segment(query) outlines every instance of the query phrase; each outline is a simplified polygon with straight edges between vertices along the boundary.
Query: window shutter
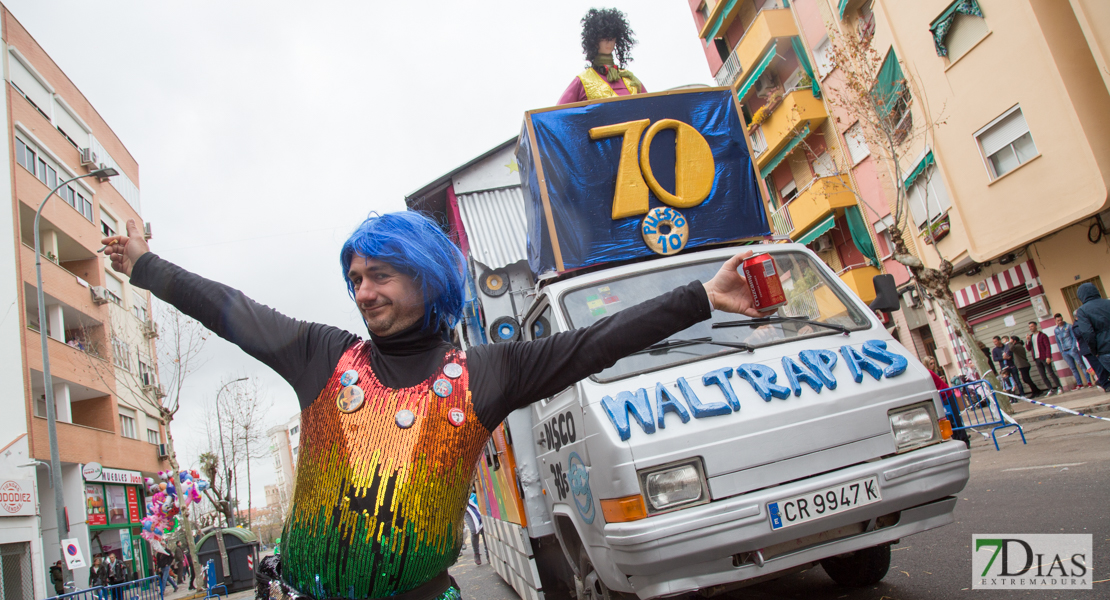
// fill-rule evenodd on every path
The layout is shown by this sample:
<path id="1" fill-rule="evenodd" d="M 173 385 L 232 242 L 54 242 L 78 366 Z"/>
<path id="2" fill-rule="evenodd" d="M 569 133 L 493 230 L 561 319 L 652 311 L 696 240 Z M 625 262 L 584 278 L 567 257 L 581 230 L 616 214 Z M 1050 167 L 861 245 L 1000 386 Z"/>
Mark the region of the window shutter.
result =
<path id="1" fill-rule="evenodd" d="M 55 102 L 53 113 L 54 121 L 55 126 L 59 128 L 77 144 L 81 148 L 88 147 L 88 133 L 68 111 L 61 105 Z"/>
<path id="2" fill-rule="evenodd" d="M 123 297 L 123 287 L 121 282 L 117 279 L 109 274 L 106 273 L 104 279 L 104 287 L 121 298 Z"/>
<path id="3" fill-rule="evenodd" d="M 949 61 L 954 61 L 965 53 L 987 33 L 988 29 L 984 18 L 961 14 L 957 14 L 945 39 L 945 44 L 947 48 Z"/>
<path id="4" fill-rule="evenodd" d="M 978 136 L 984 152 L 984 155 L 988 157 L 1029 131 L 1028 127 L 1020 108 L 1018 108 Z"/>
<path id="5" fill-rule="evenodd" d="M 53 105 L 53 93 L 42 84 L 22 62 L 13 55 L 9 59 L 10 80 L 44 113 L 49 115 Z"/>
<path id="6" fill-rule="evenodd" d="M 864 158 L 869 155 L 869 148 L 866 143 L 862 130 L 861 125 L 857 123 L 848 129 L 845 133 L 845 138 L 849 152 L 853 165 L 857 164 Z"/>

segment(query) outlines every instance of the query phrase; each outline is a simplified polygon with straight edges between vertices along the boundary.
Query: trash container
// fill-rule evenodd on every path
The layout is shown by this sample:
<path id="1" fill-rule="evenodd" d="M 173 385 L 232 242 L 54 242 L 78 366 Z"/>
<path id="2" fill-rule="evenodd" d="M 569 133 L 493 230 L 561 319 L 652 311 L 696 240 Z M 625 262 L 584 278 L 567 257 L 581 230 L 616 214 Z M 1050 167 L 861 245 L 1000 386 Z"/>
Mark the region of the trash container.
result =
<path id="1" fill-rule="evenodd" d="M 255 569 L 259 561 L 259 542 L 257 536 L 249 530 L 240 528 L 228 528 L 208 533 L 201 538 L 197 546 L 198 558 L 201 566 L 211 559 L 215 565 L 217 583 L 225 585 L 230 592 L 252 589 L 255 587 Z M 224 572 L 217 535 L 222 535 L 227 555 L 230 574 Z"/>

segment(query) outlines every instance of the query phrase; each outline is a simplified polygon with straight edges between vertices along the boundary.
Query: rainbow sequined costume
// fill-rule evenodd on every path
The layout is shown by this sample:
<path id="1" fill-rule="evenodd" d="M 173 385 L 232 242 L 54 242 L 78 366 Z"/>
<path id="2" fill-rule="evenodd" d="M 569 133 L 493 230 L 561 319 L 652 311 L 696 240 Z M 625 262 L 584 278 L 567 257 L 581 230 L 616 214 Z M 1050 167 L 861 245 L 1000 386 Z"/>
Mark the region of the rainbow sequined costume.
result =
<path id="1" fill-rule="evenodd" d="M 466 506 L 473 470 L 490 432 L 480 423 L 473 410 L 464 353 L 454 350 L 446 352 L 442 369 L 413 388 L 389 389 L 378 381 L 370 366 L 369 342 L 361 342 L 346 351 L 316 401 L 301 414 L 301 444 L 293 503 L 283 534 L 282 579 L 286 586 L 314 598 L 379 598 L 412 590 L 444 572 L 456 560 L 462 543 L 462 516 Z M 452 587 L 441 598 L 458 598 L 458 591 Z"/>

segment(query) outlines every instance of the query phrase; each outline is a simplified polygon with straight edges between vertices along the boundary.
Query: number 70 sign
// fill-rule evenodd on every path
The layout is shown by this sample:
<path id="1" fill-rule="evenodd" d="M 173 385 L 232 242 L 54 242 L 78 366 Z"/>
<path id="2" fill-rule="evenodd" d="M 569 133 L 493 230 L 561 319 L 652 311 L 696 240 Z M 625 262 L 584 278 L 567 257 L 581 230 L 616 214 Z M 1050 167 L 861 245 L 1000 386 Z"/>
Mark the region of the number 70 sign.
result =
<path id="1" fill-rule="evenodd" d="M 663 119 L 651 124 L 649 118 L 591 128 L 588 133 L 593 140 L 623 136 L 622 144 L 612 208 L 612 220 L 649 213 L 648 189 L 663 203 L 676 208 L 689 208 L 699 205 L 710 195 L 714 181 L 715 165 L 709 143 L 692 125 L 673 119 Z M 675 130 L 675 190 L 673 194 L 662 187 L 654 175 L 649 160 L 651 144 L 656 134 L 667 129 Z M 642 149 L 640 141 L 643 135 Z"/>

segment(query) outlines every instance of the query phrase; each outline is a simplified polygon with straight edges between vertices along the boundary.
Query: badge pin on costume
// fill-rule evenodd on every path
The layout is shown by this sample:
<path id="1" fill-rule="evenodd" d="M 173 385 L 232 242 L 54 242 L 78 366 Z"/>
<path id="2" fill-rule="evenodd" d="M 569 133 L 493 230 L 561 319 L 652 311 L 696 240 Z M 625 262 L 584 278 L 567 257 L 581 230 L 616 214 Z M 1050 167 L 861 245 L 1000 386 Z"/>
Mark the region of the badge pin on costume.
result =
<path id="1" fill-rule="evenodd" d="M 359 374 L 358 371 L 352 369 L 344 372 L 341 376 L 339 381 L 341 386 L 345 387 L 353 385 L 357 383 L 359 378 Z"/>
<path id="2" fill-rule="evenodd" d="M 364 393 L 362 389 L 356 385 L 350 385 L 343 388 L 337 398 L 336 402 L 340 411 L 346 413 L 351 413 L 356 411 L 363 405 L 364 399 Z"/>
<path id="3" fill-rule="evenodd" d="M 453 426 L 458 427 L 462 426 L 465 421 L 465 413 L 461 408 L 453 407 L 447 412 L 447 419 Z"/>
<path id="4" fill-rule="evenodd" d="M 446 379 L 440 378 L 433 385 L 433 390 L 436 395 L 440 397 L 445 398 L 451 394 L 453 389 L 451 382 Z"/>
<path id="5" fill-rule="evenodd" d="M 399 428 L 406 429 L 411 427 L 415 420 L 415 416 L 413 412 L 406 409 L 404 409 L 397 412 L 395 418 L 396 423 Z"/>
<path id="6" fill-rule="evenodd" d="M 444 375 L 452 379 L 456 379 L 462 375 L 462 367 L 457 363 L 452 362 L 444 365 L 443 370 Z"/>

